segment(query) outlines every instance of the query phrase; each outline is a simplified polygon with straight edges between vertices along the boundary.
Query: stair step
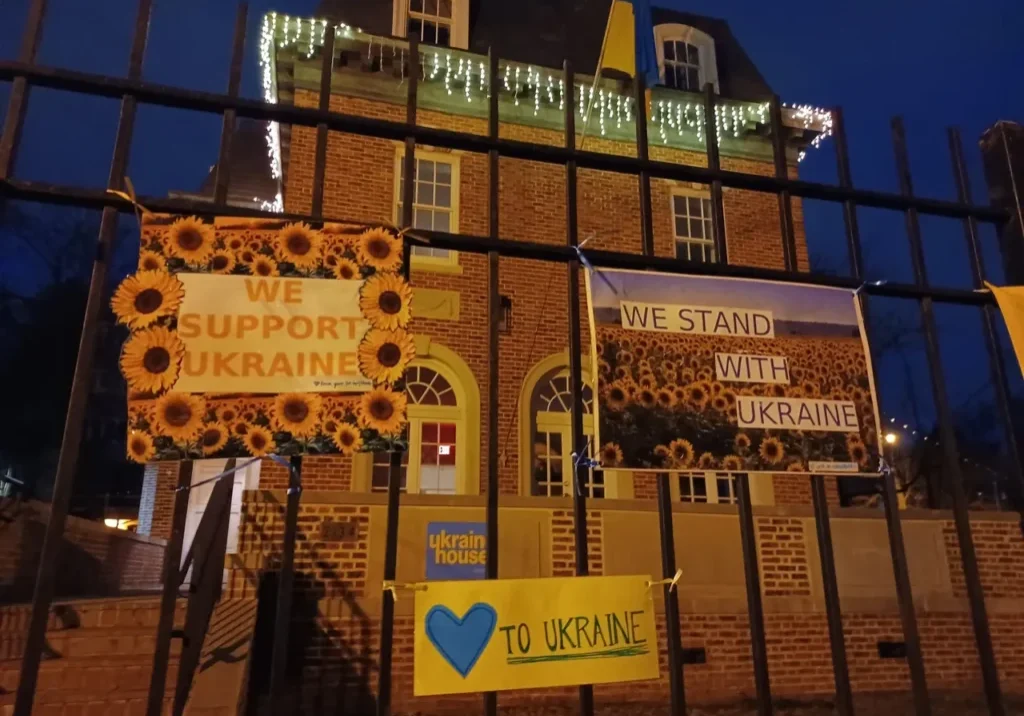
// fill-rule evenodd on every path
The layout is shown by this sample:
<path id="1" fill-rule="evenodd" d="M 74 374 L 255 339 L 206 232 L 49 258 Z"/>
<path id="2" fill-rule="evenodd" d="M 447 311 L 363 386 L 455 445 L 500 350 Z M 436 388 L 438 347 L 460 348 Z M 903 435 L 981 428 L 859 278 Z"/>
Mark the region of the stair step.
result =
<path id="1" fill-rule="evenodd" d="M 145 714 L 148 698 L 148 690 L 132 690 L 101 695 L 79 694 L 68 694 L 61 692 L 38 692 L 34 701 L 34 711 L 39 712 L 39 706 L 74 706 L 81 710 L 73 713 L 132 714 Z M 15 700 L 15 693 L 0 693 L 0 715 L 5 716 L 13 711 Z M 165 691 L 163 714 L 170 714 L 173 698 L 173 683 Z M 63 709 L 57 713 L 66 713 Z"/>
<path id="2" fill-rule="evenodd" d="M 46 660 L 40 664 L 37 686 L 37 697 L 47 694 L 63 694 L 63 698 L 83 696 L 86 700 L 99 696 L 136 691 L 148 691 L 152 671 L 152 658 L 141 660 L 136 657 L 102 657 L 76 663 L 63 660 Z M 17 662 L 8 662 L 0 666 L 0 692 L 14 692 L 17 687 L 20 669 Z M 177 678 L 178 660 L 170 659 L 167 671 L 167 684 L 172 687 Z"/>
<path id="3" fill-rule="evenodd" d="M 119 655 L 152 656 L 155 648 L 156 626 L 147 627 L 75 628 L 49 632 L 46 637 L 49 653 L 56 659 L 62 658 L 71 659 L 109 655 Z M 24 647 L 24 635 L 0 635 L 0 665 L 5 661 L 20 660 Z M 171 646 L 172 654 L 180 651 L 181 639 L 172 639 Z"/>

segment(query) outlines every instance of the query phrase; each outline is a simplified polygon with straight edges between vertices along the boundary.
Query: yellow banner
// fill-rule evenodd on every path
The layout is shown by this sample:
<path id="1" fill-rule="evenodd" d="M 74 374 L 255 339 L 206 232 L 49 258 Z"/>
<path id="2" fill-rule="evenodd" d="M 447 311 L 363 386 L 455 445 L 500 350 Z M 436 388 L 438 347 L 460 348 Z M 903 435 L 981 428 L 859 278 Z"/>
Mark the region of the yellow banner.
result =
<path id="1" fill-rule="evenodd" d="M 363 280 L 336 280 L 181 273 L 177 276 L 184 286 L 184 296 L 178 314 L 178 335 L 186 346 L 180 375 L 174 390 L 186 392 L 247 392 L 270 393 L 353 391 L 369 389 L 373 385 L 359 370 L 357 350 L 369 324 L 359 309 L 359 293 Z"/>
<path id="2" fill-rule="evenodd" d="M 992 292 L 996 299 L 1008 330 L 1017 359 L 1022 371 L 1024 371 L 1024 287 L 997 287 L 986 282 L 985 284 Z"/>
<path id="3" fill-rule="evenodd" d="M 441 582 L 420 585 L 415 598 L 414 693 L 418 696 L 655 679 L 659 677 L 658 646 L 649 576 L 618 576 Z"/>

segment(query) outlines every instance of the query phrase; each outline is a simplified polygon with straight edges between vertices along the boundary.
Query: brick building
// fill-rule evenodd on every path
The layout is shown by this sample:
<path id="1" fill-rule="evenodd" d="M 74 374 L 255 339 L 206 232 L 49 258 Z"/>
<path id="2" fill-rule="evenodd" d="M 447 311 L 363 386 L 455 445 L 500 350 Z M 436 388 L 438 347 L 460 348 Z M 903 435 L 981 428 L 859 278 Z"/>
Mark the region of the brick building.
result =
<path id="1" fill-rule="evenodd" d="M 500 137 L 543 145 L 564 146 L 563 111 L 576 111 L 577 146 L 610 154 L 635 154 L 635 113 L 629 81 L 611 77 L 598 84 L 589 123 L 583 122 L 607 13 L 606 2 L 562 4 L 410 0 L 324 1 L 316 21 L 271 14 L 264 18 L 261 54 L 266 100 L 317 108 L 324 34 L 338 21 L 329 106 L 332 111 L 404 122 L 408 71 L 420 71 L 418 125 L 486 135 L 487 49 L 501 57 Z M 398 582 L 425 579 L 427 529 L 432 521 L 484 520 L 488 397 L 486 256 L 419 246 L 410 259 L 417 358 L 407 375 L 410 449 L 404 460 Z M 503 312 L 499 360 L 500 577 L 573 575 L 566 274 L 562 265 L 502 257 L 499 270 Z M 306 704 L 361 703 L 375 690 L 389 455 L 360 454 L 353 458 L 318 456 L 304 460 L 292 649 Z M 774 174 L 766 111 L 772 91 L 723 21 L 655 8 L 653 17 L 663 84 L 653 90 L 648 128 L 652 160 L 704 166 L 700 86 L 714 85 L 723 169 L 768 176 Z M 686 667 L 687 692 L 696 700 L 720 700 L 754 693 L 735 499 L 728 474 L 668 474 L 676 519 L 676 554 L 685 576 L 680 588 L 683 642 L 698 663 Z M 752 478 L 773 693 L 799 696 L 829 694 L 833 688 L 809 483 L 803 474 Z M 887 659 L 881 643 L 902 641 L 883 519 L 875 509 L 837 511 L 833 532 L 853 685 L 859 691 L 907 689 L 909 678 L 905 661 Z M 907 510 L 905 527 L 928 675 L 944 688 L 977 689 L 980 681 L 953 524 L 948 513 Z M 653 475 L 598 470 L 587 483 L 591 574 L 660 574 Z M 333 219 L 400 223 L 403 143 L 331 131 L 328 140 L 322 215 Z M 254 598 L 282 548 L 285 470 L 270 461 L 239 476 L 229 548 L 230 597 Z M 414 226 L 477 236 L 487 235 L 487 156 L 417 146 Z M 1008 685 L 1024 686 L 1024 656 L 1013 644 L 1024 620 L 1018 601 L 1024 550 L 1015 516 L 992 514 L 976 520 L 976 536 L 1001 671 Z M 231 168 L 246 177 L 232 199 L 238 206 L 259 203 L 308 214 L 313 203 L 316 129 L 270 125 L 264 132 L 247 132 L 246 156 L 268 156 L 266 170 Z M 501 237 L 555 245 L 566 243 L 565 177 L 561 166 L 503 157 L 499 163 Z M 581 168 L 578 175 L 579 234 L 594 247 L 641 253 L 638 179 L 634 176 Z M 651 184 L 655 254 L 693 261 L 715 261 L 707 186 L 654 179 Z M 725 220 L 729 263 L 783 269 L 783 248 L 775 196 L 725 188 Z M 412 599 L 398 602 L 394 664 L 396 708 L 425 711 L 467 704 L 467 698 L 412 698 Z M 828 112 L 800 106 L 784 110 L 790 176 L 831 128 Z M 169 528 L 174 464 L 149 465 L 139 531 L 163 537 Z M 599 687 L 597 701 L 666 701 L 664 641 L 661 681 Z M 572 691 L 503 694 L 503 704 L 565 699 Z M 808 269 L 800 201 L 793 200 L 798 266 Z M 409 30 L 421 35 L 421 68 L 407 58 Z M 559 79 L 566 54 L 577 74 L 571 96 Z M 224 461 L 202 461 L 196 481 L 217 473 Z M 328 537 L 327 521 L 352 525 L 345 538 Z M 189 516 L 202 512 L 202 495 L 197 490 Z M 251 681 L 258 693 L 260 665 L 254 663 Z M 828 498 L 839 504 L 834 482 Z"/>

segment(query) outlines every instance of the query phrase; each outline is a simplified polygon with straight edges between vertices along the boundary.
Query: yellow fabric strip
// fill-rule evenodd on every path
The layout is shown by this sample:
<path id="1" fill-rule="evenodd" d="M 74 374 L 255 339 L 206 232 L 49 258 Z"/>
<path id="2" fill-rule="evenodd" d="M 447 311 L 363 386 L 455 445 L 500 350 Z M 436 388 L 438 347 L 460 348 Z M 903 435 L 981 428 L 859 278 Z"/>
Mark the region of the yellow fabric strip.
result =
<path id="1" fill-rule="evenodd" d="M 623 0 L 615 0 L 612 4 L 608 23 L 606 44 L 602 69 L 618 70 L 633 76 L 635 72 L 635 45 L 634 18 L 632 4 Z"/>
<path id="2" fill-rule="evenodd" d="M 1006 287 L 997 287 L 986 282 L 985 284 L 995 297 L 1006 324 L 1017 359 L 1022 371 L 1024 371 L 1024 287 L 1020 286 Z"/>

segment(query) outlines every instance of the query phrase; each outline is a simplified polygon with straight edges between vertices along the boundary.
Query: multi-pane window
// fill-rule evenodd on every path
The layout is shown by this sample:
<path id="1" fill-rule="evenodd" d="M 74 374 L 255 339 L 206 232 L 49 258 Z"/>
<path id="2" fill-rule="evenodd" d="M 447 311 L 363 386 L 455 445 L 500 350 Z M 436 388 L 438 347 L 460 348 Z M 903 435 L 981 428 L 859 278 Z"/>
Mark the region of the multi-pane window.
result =
<path id="1" fill-rule="evenodd" d="M 664 82 L 667 87 L 681 90 L 696 91 L 701 91 L 700 76 L 700 54 L 697 46 L 679 39 L 672 39 L 663 41 L 664 61 Z"/>
<path id="2" fill-rule="evenodd" d="M 454 0 L 408 0 L 408 31 L 419 36 L 420 41 L 427 44 L 441 46 L 450 46 L 451 41 L 453 18 L 452 5 Z"/>
<path id="3" fill-rule="evenodd" d="M 420 427 L 420 492 L 431 494 L 456 494 L 456 424 L 447 422 L 431 422 L 423 421 Z"/>
<path id="4" fill-rule="evenodd" d="M 677 475 L 678 480 L 680 500 L 688 503 L 736 504 L 735 479 L 727 473 L 696 472 L 698 473 L 681 473 Z"/>
<path id="5" fill-rule="evenodd" d="M 712 228 L 710 199 L 706 197 L 678 194 L 671 196 L 673 225 L 677 258 L 702 262 L 712 262 L 716 260 Z"/>
<path id="6" fill-rule="evenodd" d="M 374 452 L 373 459 L 371 485 L 371 491 L 376 492 L 387 492 L 389 484 L 391 452 Z M 407 492 L 408 455 L 408 452 L 403 452 L 402 459 L 400 485 L 400 492 Z"/>
<path id="7" fill-rule="evenodd" d="M 456 186 L 454 182 L 453 163 L 435 158 L 416 158 L 414 180 L 413 228 L 450 232 L 457 231 L 457 222 L 454 213 Z M 398 161 L 397 216 L 401 221 L 405 184 L 405 163 L 400 156 Z M 449 250 L 431 247 L 413 247 L 413 254 L 417 256 L 438 258 L 448 260 L 452 254 Z"/>
<path id="8" fill-rule="evenodd" d="M 569 373 L 564 369 L 556 369 L 541 379 L 535 388 L 531 402 L 531 410 L 534 417 L 534 426 L 532 452 L 532 495 L 557 496 L 571 493 L 573 483 L 571 409 L 572 403 Z M 588 459 L 594 456 L 592 408 L 593 396 L 590 386 L 584 385 L 583 392 L 585 447 Z M 579 487 L 589 497 L 603 497 L 605 493 L 604 472 L 587 469 L 586 483 Z"/>

